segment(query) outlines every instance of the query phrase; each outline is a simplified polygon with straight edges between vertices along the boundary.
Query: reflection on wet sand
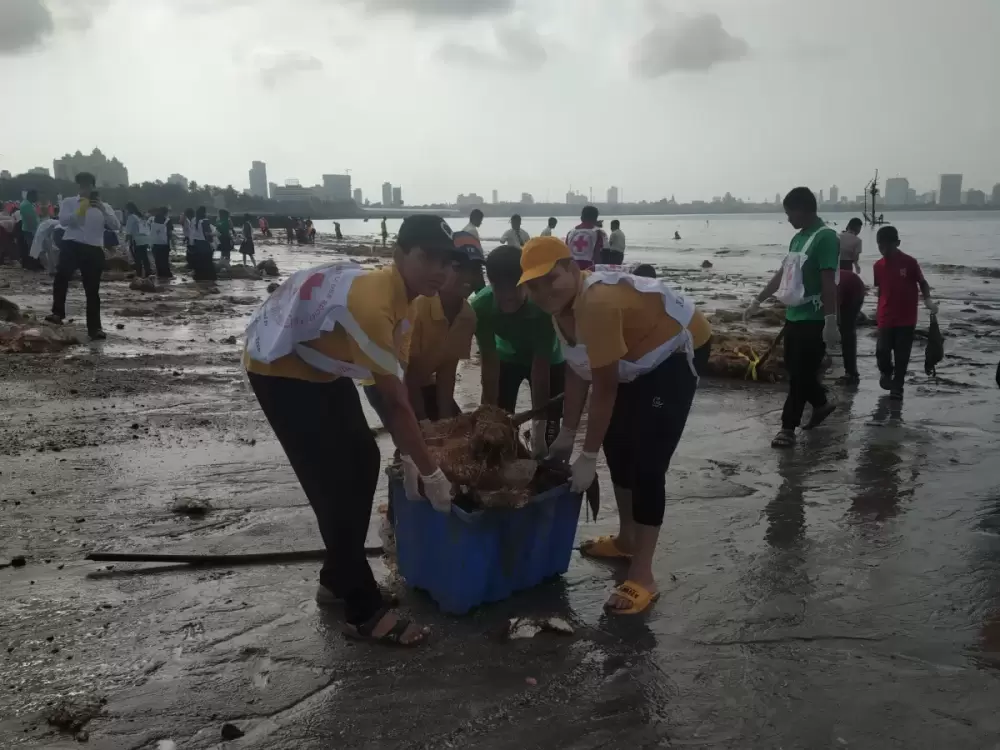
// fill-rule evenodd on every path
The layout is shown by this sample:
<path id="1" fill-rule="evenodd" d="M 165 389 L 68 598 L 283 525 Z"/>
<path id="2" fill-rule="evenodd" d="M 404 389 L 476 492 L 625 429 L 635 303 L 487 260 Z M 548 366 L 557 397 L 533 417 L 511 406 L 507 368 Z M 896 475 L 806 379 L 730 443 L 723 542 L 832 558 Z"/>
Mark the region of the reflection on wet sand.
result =
<path id="1" fill-rule="evenodd" d="M 902 500 L 912 498 L 914 491 L 913 484 L 908 484 L 904 473 L 908 465 L 899 453 L 902 445 L 901 404 L 890 400 L 887 395 L 880 398 L 863 441 L 856 470 L 856 485 L 858 489 L 851 506 L 851 511 L 863 520 L 880 522 L 893 517 L 899 512 L 899 505 Z M 910 480 L 916 480 L 919 472 L 915 461 Z"/>

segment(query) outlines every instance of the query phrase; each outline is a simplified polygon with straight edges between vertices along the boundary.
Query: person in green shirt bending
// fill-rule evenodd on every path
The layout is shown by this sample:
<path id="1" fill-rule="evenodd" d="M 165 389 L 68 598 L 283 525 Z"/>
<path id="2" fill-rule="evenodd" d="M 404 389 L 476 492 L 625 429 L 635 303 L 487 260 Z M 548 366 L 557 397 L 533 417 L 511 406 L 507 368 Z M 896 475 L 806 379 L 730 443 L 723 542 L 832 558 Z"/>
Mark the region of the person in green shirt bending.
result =
<path id="1" fill-rule="evenodd" d="M 38 200 L 38 194 L 36 190 L 29 190 L 25 198 L 19 205 L 21 228 L 21 264 L 23 268 L 30 270 L 42 270 L 41 264 L 30 256 L 30 252 L 34 237 L 39 227 L 40 222 L 35 205 Z"/>
<path id="2" fill-rule="evenodd" d="M 839 261 L 840 247 L 838 235 L 818 217 L 816 196 L 808 188 L 798 187 L 789 192 L 782 203 L 790 224 L 799 231 L 791 240 L 789 251 L 781 268 L 747 308 L 744 317 L 748 320 L 759 308 L 761 303 L 773 295 L 787 304 L 784 334 L 784 358 L 790 387 L 782 412 L 782 428 L 772 442 L 772 447 L 790 447 L 794 445 L 806 402 L 812 405 L 811 417 L 803 429 L 811 429 L 822 423 L 835 409 L 820 381 L 820 373 L 827 346 L 836 346 L 840 341 L 837 317 L 837 290 L 836 273 Z"/>
<path id="3" fill-rule="evenodd" d="M 530 383 L 532 408 L 542 407 L 552 396 L 564 393 L 565 366 L 551 317 L 528 299 L 524 287 L 519 287 L 521 248 L 501 245 L 490 253 L 485 262 L 488 285 L 473 296 L 471 305 L 477 316 L 476 337 L 482 360 L 482 403 L 499 406 L 509 412 L 515 412 L 520 384 L 527 379 Z M 559 432 L 562 410 L 562 403 L 549 407 L 545 419 L 533 420 L 531 430 L 531 447 L 533 455 L 542 456 L 547 452 L 547 446 Z"/>

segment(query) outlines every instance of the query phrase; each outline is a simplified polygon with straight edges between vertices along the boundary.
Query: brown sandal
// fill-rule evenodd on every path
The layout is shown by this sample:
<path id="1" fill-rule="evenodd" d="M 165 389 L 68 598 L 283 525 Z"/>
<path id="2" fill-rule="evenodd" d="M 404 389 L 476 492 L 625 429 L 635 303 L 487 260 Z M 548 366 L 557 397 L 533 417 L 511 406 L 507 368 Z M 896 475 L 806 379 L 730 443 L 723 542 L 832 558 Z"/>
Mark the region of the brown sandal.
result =
<path id="1" fill-rule="evenodd" d="M 394 610 L 390 607 L 383 607 L 370 619 L 361 625 L 357 626 L 348 626 L 344 631 L 346 636 L 355 640 L 371 642 L 377 644 L 405 648 L 413 648 L 421 646 L 426 642 L 428 635 L 426 630 L 420 631 L 413 641 L 406 642 L 402 640 L 407 630 L 414 623 L 406 618 L 398 617 L 396 622 L 391 629 L 381 636 L 374 636 L 374 630 L 386 615 Z"/>

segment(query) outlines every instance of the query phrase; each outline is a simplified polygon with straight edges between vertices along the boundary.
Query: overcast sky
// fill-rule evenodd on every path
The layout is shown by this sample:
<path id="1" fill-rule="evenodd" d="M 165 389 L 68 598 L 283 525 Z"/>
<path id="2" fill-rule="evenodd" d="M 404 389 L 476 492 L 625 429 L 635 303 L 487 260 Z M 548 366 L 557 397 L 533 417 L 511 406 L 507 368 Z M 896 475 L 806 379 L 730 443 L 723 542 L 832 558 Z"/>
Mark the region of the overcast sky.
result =
<path id="1" fill-rule="evenodd" d="M 759 200 L 799 184 L 856 195 L 877 166 L 883 176 L 906 176 L 919 191 L 936 188 L 939 172 L 963 172 L 968 186 L 989 190 L 1000 179 L 999 0 L 380 0 L 1 0 L 0 61 L 7 81 L 0 166 L 16 173 L 37 165 L 51 168 L 53 156 L 97 146 L 125 162 L 133 182 L 162 179 L 177 171 L 199 182 L 246 188 L 251 159 L 265 160 L 272 182 L 294 177 L 311 186 L 324 174 L 351 169 L 354 185 L 374 198 L 384 180 L 401 186 L 407 204 L 454 200 L 459 191 L 516 198 L 525 190 L 538 200 L 562 198 L 569 187 L 601 197 L 611 183 L 623 187 L 625 200 L 708 199 L 726 192 Z"/>

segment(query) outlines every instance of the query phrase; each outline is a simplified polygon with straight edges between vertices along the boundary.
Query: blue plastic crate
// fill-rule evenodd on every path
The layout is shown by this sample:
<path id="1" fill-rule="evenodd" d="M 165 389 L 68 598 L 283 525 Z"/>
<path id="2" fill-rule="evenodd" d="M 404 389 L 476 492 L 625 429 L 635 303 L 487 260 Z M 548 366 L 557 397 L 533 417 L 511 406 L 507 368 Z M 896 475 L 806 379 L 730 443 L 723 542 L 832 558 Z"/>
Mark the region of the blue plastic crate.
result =
<path id="1" fill-rule="evenodd" d="M 565 485 L 538 495 L 525 507 L 517 510 L 491 509 L 468 512 L 454 506 L 449 514 L 436 512 L 427 500 L 407 501 L 401 481 L 390 479 L 390 492 L 392 496 L 398 564 L 400 572 L 409 586 L 427 591 L 444 612 L 463 615 L 478 605 L 506 599 L 515 592 L 535 586 L 547 579 L 565 573 L 569 566 L 581 504 L 581 496 L 572 494 Z"/>

